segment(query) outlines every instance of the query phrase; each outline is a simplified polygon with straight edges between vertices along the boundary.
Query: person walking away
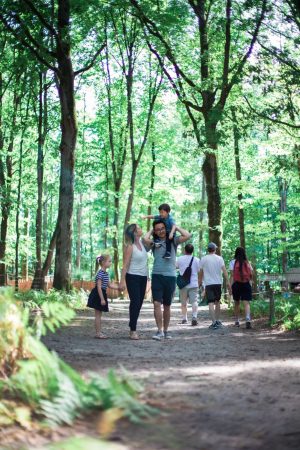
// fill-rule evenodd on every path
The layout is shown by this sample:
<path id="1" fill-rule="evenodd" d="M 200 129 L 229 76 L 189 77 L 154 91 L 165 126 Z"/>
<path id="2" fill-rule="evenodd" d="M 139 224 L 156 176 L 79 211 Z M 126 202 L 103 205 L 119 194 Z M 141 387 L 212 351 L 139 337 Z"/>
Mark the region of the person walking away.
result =
<path id="1" fill-rule="evenodd" d="M 231 287 L 223 258 L 216 254 L 217 247 L 215 243 L 210 242 L 207 248 L 208 254 L 203 257 L 200 261 L 200 267 L 199 282 L 204 284 L 205 288 L 206 297 L 209 307 L 209 311 L 212 323 L 208 328 L 215 329 L 222 327 L 222 324 L 220 320 L 220 305 L 222 286 L 222 273 L 225 278 L 228 288 L 230 294 L 231 292 Z"/>
<path id="2" fill-rule="evenodd" d="M 245 250 L 243 247 L 237 247 L 235 251 L 234 259 L 230 263 L 229 267 L 230 271 L 230 279 L 232 294 L 234 301 L 235 322 L 235 326 L 239 327 L 240 325 L 239 319 L 240 309 L 240 301 L 242 301 L 244 306 L 245 317 L 246 325 L 246 329 L 251 329 L 250 307 L 250 303 L 252 300 L 252 288 L 251 283 L 253 271 L 252 267 L 250 263 L 247 258 Z"/>
<path id="3" fill-rule="evenodd" d="M 164 258 L 166 242 L 166 226 L 163 220 L 160 219 L 153 222 L 153 229 L 146 233 L 144 239 L 146 244 L 153 248 L 154 261 L 152 273 L 151 285 L 154 310 L 154 317 L 158 329 L 156 334 L 152 338 L 156 340 L 168 339 L 172 338 L 168 330 L 170 319 L 170 310 L 176 286 L 176 253 L 178 244 L 182 243 L 188 240 L 191 236 L 189 232 L 177 226 L 176 229 L 180 234 L 180 236 L 176 236 L 171 247 L 171 258 Z M 154 240 L 156 243 L 154 247 Z"/>
<path id="4" fill-rule="evenodd" d="M 177 258 L 176 266 L 179 270 L 180 275 L 184 275 L 183 274 L 191 262 L 191 274 L 190 283 L 185 286 L 179 290 L 179 296 L 181 304 L 182 319 L 181 324 L 187 324 L 187 303 L 189 302 L 192 306 L 192 316 L 191 325 L 195 326 L 199 323 L 197 322 L 198 306 L 198 295 L 199 283 L 198 276 L 200 269 L 200 259 L 193 256 L 194 248 L 193 244 L 186 244 L 184 250 L 185 254 Z"/>
<path id="5" fill-rule="evenodd" d="M 95 338 L 100 339 L 107 339 L 107 337 L 101 330 L 101 321 L 103 312 L 108 312 L 109 310 L 107 295 L 107 288 L 119 289 L 119 284 L 115 282 L 110 282 L 109 275 L 107 269 L 111 266 L 112 262 L 110 255 L 104 254 L 96 257 L 96 269 L 95 286 L 90 293 L 88 298 L 87 307 L 93 308 L 95 311 L 95 332 L 96 330 Z"/>
<path id="6" fill-rule="evenodd" d="M 161 220 L 165 223 L 166 229 L 166 237 L 165 241 L 166 245 L 166 250 L 163 258 L 170 259 L 171 257 L 171 244 L 174 238 L 176 229 L 176 224 L 173 217 L 170 213 L 171 209 L 167 203 L 163 203 L 158 207 L 159 215 L 149 215 L 143 216 L 143 219 L 148 219 Z M 159 239 L 154 241 L 154 245 L 160 246 L 159 243 Z"/>
<path id="7" fill-rule="evenodd" d="M 139 339 L 136 329 L 141 308 L 144 300 L 146 289 L 148 276 L 147 253 L 150 250 L 144 244 L 142 237 L 143 233 L 141 228 L 136 224 L 129 224 L 125 231 L 125 238 L 126 246 L 124 251 L 123 264 L 120 283 L 120 289 L 125 290 L 125 280 L 130 301 L 129 312 L 130 339 L 137 340 Z"/>

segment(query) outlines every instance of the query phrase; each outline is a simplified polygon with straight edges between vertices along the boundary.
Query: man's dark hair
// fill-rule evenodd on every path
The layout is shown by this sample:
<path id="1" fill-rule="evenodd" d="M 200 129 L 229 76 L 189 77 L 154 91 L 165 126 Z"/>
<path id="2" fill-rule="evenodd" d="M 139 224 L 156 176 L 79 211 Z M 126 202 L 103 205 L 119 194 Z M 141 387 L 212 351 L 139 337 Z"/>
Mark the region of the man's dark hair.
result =
<path id="1" fill-rule="evenodd" d="M 171 209 L 169 205 L 165 203 L 164 203 L 162 204 L 158 207 L 158 208 L 159 211 L 163 210 L 167 212 L 168 213 L 170 213 Z"/>
<path id="2" fill-rule="evenodd" d="M 194 251 L 194 247 L 193 245 L 189 243 L 190 244 L 186 244 L 185 247 L 185 252 L 188 254 L 192 254 Z"/>

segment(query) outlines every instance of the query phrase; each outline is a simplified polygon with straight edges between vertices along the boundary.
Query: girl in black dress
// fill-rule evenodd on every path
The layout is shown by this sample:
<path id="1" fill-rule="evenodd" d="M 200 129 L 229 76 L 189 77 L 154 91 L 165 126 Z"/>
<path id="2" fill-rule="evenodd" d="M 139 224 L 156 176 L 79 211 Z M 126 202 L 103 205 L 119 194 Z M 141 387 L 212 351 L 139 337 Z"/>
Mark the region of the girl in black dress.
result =
<path id="1" fill-rule="evenodd" d="M 107 293 L 106 291 L 108 287 L 115 289 L 119 289 L 119 284 L 115 282 L 110 282 L 109 277 L 107 270 L 112 264 L 112 260 L 110 255 L 101 255 L 96 258 L 96 269 L 97 273 L 95 279 L 95 286 L 89 294 L 87 306 L 95 310 L 95 329 L 96 331 L 95 338 L 100 339 L 105 339 L 108 337 L 101 332 L 101 322 L 102 312 L 108 312 L 109 310 L 108 306 Z"/>

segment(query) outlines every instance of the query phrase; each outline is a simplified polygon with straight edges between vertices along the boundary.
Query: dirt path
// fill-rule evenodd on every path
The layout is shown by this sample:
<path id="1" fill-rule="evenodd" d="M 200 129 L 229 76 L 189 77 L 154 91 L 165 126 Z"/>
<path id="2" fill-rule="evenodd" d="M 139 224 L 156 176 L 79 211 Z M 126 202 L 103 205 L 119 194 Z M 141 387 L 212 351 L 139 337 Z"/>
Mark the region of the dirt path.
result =
<path id="1" fill-rule="evenodd" d="M 198 450 L 214 448 L 219 450 L 244 449 L 300 449 L 300 337 L 298 333 L 284 333 L 257 327 L 250 331 L 244 329 L 244 323 L 239 329 L 234 327 L 227 313 L 223 311 L 224 328 L 210 331 L 207 307 L 199 309 L 199 326 L 179 325 L 180 317 L 179 303 L 174 303 L 170 330 L 174 338 L 169 341 L 157 342 L 151 339 L 155 331 L 151 304 L 147 303 L 143 308 L 140 320 L 141 341 L 128 340 L 128 304 L 116 302 L 112 305 L 111 312 L 104 318 L 104 328 L 111 339 L 99 341 L 93 338 L 93 311 L 85 311 L 78 314 L 72 325 L 47 338 L 46 344 L 84 375 L 91 371 L 104 375 L 110 367 L 119 370 L 120 365 L 124 366 L 133 376 L 143 381 L 145 388 L 144 397 L 152 404 L 162 409 L 165 413 L 140 426 L 121 422 L 113 438 L 128 449 L 147 450 L 162 450 L 181 449 Z"/>
<path id="2" fill-rule="evenodd" d="M 224 328 L 210 331 L 207 307 L 199 308 L 199 326 L 180 325 L 180 313 L 179 302 L 172 305 L 171 331 L 174 339 L 158 342 L 151 339 L 156 330 L 153 317 L 152 304 L 146 303 L 143 308 L 139 323 L 141 341 L 131 341 L 128 337 L 128 303 L 115 302 L 103 321 L 104 329 L 110 338 L 106 340 L 94 340 L 94 322 L 93 311 L 87 310 L 78 313 L 72 324 L 47 337 L 45 343 L 71 365 L 87 377 L 90 371 L 105 375 L 111 367 L 118 373 L 122 365 L 135 378 L 142 381 L 145 387 L 143 398 L 150 404 L 159 408 L 162 413 L 140 425 L 134 425 L 126 420 L 120 422 L 111 438 L 116 444 L 111 450 L 242 450 L 291 450 L 300 448 L 300 333 L 285 333 L 264 328 L 254 323 L 254 330 L 245 330 L 244 323 L 239 329 L 235 328 L 226 310 L 222 312 Z M 63 427 L 52 432 L 27 432 L 17 427 L 0 430 L 0 448 L 15 450 L 40 448 L 50 442 L 60 441 L 63 437 L 87 435 L 98 438 L 96 427 L 98 416 L 92 416 L 78 421 L 73 428 Z"/>

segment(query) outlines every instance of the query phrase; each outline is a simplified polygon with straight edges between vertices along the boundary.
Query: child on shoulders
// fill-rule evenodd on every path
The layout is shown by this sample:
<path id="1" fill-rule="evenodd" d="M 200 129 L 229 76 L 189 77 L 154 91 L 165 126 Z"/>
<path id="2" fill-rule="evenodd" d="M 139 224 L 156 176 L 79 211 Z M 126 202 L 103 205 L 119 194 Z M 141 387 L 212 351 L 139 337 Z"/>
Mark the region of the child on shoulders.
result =
<path id="1" fill-rule="evenodd" d="M 142 217 L 142 219 L 150 219 L 159 220 L 157 219 L 163 220 L 164 223 L 166 228 L 166 250 L 165 254 L 163 258 L 168 259 L 170 259 L 171 255 L 171 242 L 173 239 L 175 234 L 176 228 L 176 224 L 171 214 L 170 213 L 171 209 L 169 205 L 165 203 L 163 203 L 158 207 L 159 213 L 159 215 L 147 215 Z M 155 241 L 154 240 L 154 245 L 159 245 L 159 243 Z"/>

